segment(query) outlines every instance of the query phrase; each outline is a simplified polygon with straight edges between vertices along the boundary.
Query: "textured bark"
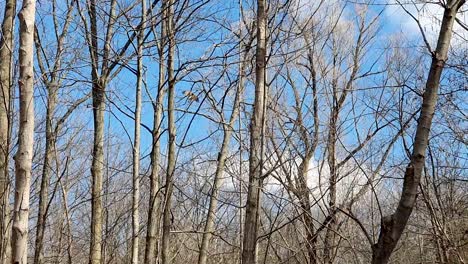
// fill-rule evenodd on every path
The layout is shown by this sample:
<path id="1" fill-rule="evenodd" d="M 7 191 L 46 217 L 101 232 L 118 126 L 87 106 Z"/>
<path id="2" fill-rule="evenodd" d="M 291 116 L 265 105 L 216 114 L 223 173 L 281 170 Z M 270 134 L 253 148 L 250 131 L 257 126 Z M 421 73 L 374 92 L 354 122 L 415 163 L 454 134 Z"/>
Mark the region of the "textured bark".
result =
<path id="1" fill-rule="evenodd" d="M 14 157 L 16 174 L 15 185 L 14 211 L 12 233 L 12 263 L 17 264 L 27 263 L 28 224 L 29 210 L 30 186 L 31 171 L 33 151 L 34 119 L 34 99 L 33 95 L 34 91 L 33 87 L 34 83 L 33 60 L 34 33 L 35 13 L 35 0 L 24 0 L 21 12 L 19 13 L 20 29 L 19 58 L 19 64 L 20 74 L 18 83 L 20 92 L 19 115 L 18 149 Z"/>
<path id="2" fill-rule="evenodd" d="M 174 13 L 173 0 L 166 0 L 167 12 L 167 18 L 168 50 L 167 68 L 168 88 L 168 148 L 168 159 L 166 175 L 164 207 L 163 210 L 163 219 L 162 242 L 161 248 L 162 252 L 161 258 L 162 264 L 166 264 L 170 263 L 170 230 L 172 225 L 171 220 L 171 203 L 174 181 L 173 179 L 176 165 L 176 138 L 175 111 L 175 81 L 173 72 L 174 66 L 175 44 L 174 23 L 173 19 Z"/>
<path id="3" fill-rule="evenodd" d="M 249 168 L 249 180 L 244 227 L 244 234 L 242 254 L 242 263 L 247 264 L 252 264 L 256 263 L 256 258 L 258 230 L 259 211 L 260 195 L 263 181 L 262 179 L 264 147 L 264 142 L 263 138 L 265 129 L 265 103 L 266 91 L 265 87 L 266 75 L 266 32 L 267 22 L 265 0 L 257 0 L 257 36 L 256 59 L 255 99 L 253 109 L 252 118 L 250 126 L 250 145 Z"/>
<path id="4" fill-rule="evenodd" d="M 159 192 L 159 187 L 160 145 L 161 127 L 163 108 L 163 104 L 165 96 L 165 91 L 164 87 L 165 79 L 165 67 L 163 62 L 164 58 L 164 50 L 166 46 L 166 13 L 163 5 L 161 9 L 162 18 L 161 25 L 161 40 L 158 47 L 158 53 L 160 61 L 159 65 L 158 86 L 158 91 L 155 104 L 153 105 L 154 115 L 152 137 L 151 167 L 150 180 L 150 200 L 148 214 L 148 223 L 146 239 L 145 256 L 145 263 L 156 263 L 158 258 L 158 236 L 160 229 L 160 212 L 161 200 Z"/>
<path id="5" fill-rule="evenodd" d="M 137 74 L 136 97 L 134 132 L 133 159 L 133 186 L 132 209 L 132 264 L 137 264 L 139 255 L 139 217 L 140 181 L 139 173 L 140 167 L 140 137 L 141 129 L 140 125 L 141 121 L 141 93 L 143 82 L 144 69 L 143 68 L 143 53 L 144 31 L 146 27 L 146 0 L 141 0 L 141 27 L 138 33 L 137 42 Z"/>
<path id="6" fill-rule="evenodd" d="M 405 172 L 402 193 L 397 207 L 393 214 L 383 217 L 381 221 L 381 227 L 378 241 L 372 248 L 373 252 L 372 261 L 373 264 L 384 264 L 389 262 L 390 257 L 400 238 L 406 226 L 416 202 L 421 176 L 425 161 L 425 157 L 432 121 L 436 106 L 441 75 L 446 61 L 452 35 L 452 28 L 458 11 L 465 2 L 465 0 L 448 1 L 445 9 L 440 30 L 436 49 L 432 54 L 432 60 L 430 70 L 427 78 L 425 91 L 423 95 L 422 107 L 418 121 L 411 157 Z"/>
<path id="7" fill-rule="evenodd" d="M 93 83 L 93 100 L 94 132 L 93 157 L 91 170 L 92 178 L 92 205 L 91 228 L 91 241 L 90 264 L 100 264 L 101 254 L 102 232 L 102 187 L 103 171 L 104 155 L 103 151 L 104 139 L 104 114 L 105 108 L 104 93 L 105 85 L 101 80 L 96 83 Z"/>
<path id="8" fill-rule="evenodd" d="M 5 9 L 1 32 L 3 33 L 0 37 L 0 264 L 5 263 L 7 256 L 7 249 L 9 245 L 9 219 L 10 221 L 9 195 L 10 185 L 8 169 L 10 144 L 10 107 L 11 101 L 10 96 L 12 89 L 12 66 L 13 44 L 13 40 L 14 20 L 16 8 L 16 0 L 9 0 L 5 2 Z"/>
<path id="9" fill-rule="evenodd" d="M 104 162 L 104 127 L 105 105 L 105 92 L 109 74 L 111 70 L 109 66 L 110 47 L 114 21 L 116 1 L 111 1 L 109 15 L 109 19 L 107 24 L 106 33 L 102 55 L 103 58 L 100 73 L 98 73 L 99 67 L 99 62 L 98 57 L 100 53 L 98 46 L 97 13 L 96 0 L 90 0 L 88 12 L 90 20 L 90 33 L 87 39 L 90 52 L 92 67 L 91 66 L 92 86 L 93 122 L 94 127 L 93 144 L 93 155 L 91 171 L 92 180 L 91 201 L 91 230 L 90 247 L 89 264 L 101 264 L 102 254 L 102 230 L 103 226 L 102 203 L 103 166 Z"/>

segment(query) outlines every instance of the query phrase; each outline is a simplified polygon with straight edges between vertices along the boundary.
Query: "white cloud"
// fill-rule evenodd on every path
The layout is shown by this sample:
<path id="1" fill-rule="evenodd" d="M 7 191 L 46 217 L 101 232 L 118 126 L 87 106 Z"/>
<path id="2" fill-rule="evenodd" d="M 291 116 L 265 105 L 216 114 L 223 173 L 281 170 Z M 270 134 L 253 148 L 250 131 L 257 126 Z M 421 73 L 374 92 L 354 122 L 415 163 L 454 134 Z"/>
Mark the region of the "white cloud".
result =
<path id="1" fill-rule="evenodd" d="M 432 48 L 435 48 L 442 18 L 444 10 L 440 5 L 431 3 L 417 4 L 405 4 L 403 7 L 399 5 L 394 1 L 390 1 L 390 5 L 385 8 L 383 23 L 387 23 L 392 33 L 401 33 L 410 39 L 422 39 L 421 31 L 416 20 L 418 20 L 421 27 Z M 454 44 L 465 43 L 468 36 L 468 32 L 457 23 L 455 23 L 453 41 Z M 457 16 L 459 20 L 468 23 L 468 17 L 467 12 L 459 12 Z M 410 12 L 409 15 L 406 11 Z"/>

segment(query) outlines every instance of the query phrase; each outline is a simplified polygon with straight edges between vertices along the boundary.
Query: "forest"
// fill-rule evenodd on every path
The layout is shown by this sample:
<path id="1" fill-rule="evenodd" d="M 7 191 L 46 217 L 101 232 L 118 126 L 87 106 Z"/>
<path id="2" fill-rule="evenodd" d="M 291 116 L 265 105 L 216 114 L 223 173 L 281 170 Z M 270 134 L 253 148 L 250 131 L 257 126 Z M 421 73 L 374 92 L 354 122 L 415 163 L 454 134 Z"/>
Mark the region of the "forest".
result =
<path id="1" fill-rule="evenodd" d="M 0 264 L 193 264 L 365 264 L 422 264 L 427 263 L 468 264 L 468 4 L 463 0 L 36 0 L 0 0 Z"/>

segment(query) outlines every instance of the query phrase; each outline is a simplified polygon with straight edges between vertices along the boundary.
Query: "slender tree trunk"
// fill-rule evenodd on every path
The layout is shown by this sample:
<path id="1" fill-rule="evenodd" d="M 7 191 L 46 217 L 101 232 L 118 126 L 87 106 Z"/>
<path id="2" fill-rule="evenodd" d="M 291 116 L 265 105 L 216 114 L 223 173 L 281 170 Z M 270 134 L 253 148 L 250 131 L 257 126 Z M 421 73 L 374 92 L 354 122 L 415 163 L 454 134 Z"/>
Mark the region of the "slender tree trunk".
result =
<path id="1" fill-rule="evenodd" d="M 222 183 L 221 178 L 222 178 L 229 148 L 229 142 L 231 138 L 234 124 L 238 115 L 240 97 L 243 90 L 244 83 L 243 66 L 243 62 L 240 62 L 239 69 L 239 86 L 238 86 L 234 102 L 234 108 L 230 117 L 229 124 L 227 125 L 223 123 L 223 129 L 224 133 L 221 148 L 218 154 L 216 172 L 213 181 L 213 185 L 210 197 L 210 202 L 202 239 L 198 261 L 198 264 L 206 264 L 209 243 L 213 233 L 216 213 L 218 204 L 218 200 L 219 190 Z"/>
<path id="2" fill-rule="evenodd" d="M 161 40 L 158 47 L 159 62 L 158 91 L 156 101 L 153 107 L 154 111 L 154 115 L 152 137 L 151 168 L 150 179 L 150 200 L 148 214 L 148 222 L 145 252 L 145 263 L 156 263 L 158 258 L 158 236 L 160 228 L 160 205 L 161 201 L 159 191 L 160 142 L 161 130 L 161 125 L 163 109 L 163 104 L 165 96 L 165 92 L 164 88 L 165 78 L 164 53 L 164 49 L 166 45 L 166 18 L 165 5 L 163 4 L 161 11 L 162 16 L 161 27 Z"/>
<path id="3" fill-rule="evenodd" d="M 249 169 L 249 181 L 246 208 L 244 227 L 244 235 L 242 257 L 242 264 L 252 264 L 256 263 L 256 256 L 258 228 L 260 195 L 263 179 L 262 181 L 264 142 L 263 137 L 265 129 L 265 103 L 266 91 L 265 87 L 266 75 L 266 29 L 267 25 L 265 0 L 257 0 L 257 36 L 256 59 L 256 71 L 255 94 L 255 99 L 253 109 L 252 118 L 250 126 L 250 146 Z"/>
<path id="4" fill-rule="evenodd" d="M 425 157 L 432 121 L 436 106 L 441 75 L 446 61 L 452 35 L 452 28 L 458 11 L 465 2 L 465 0 L 454 0 L 448 2 L 444 12 L 436 49 L 433 53 L 431 67 L 428 75 L 420 114 L 413 146 L 413 151 L 408 165 L 405 172 L 402 193 L 397 208 L 393 214 L 383 217 L 381 221 L 381 227 L 378 241 L 372 248 L 373 252 L 372 261 L 373 264 L 383 264 L 388 263 L 389 259 L 401 236 L 407 224 L 409 218 L 415 205 L 422 172 L 425 161 Z"/>
<path id="5" fill-rule="evenodd" d="M 8 170 L 10 142 L 10 103 L 11 101 L 10 96 L 12 88 L 12 66 L 13 44 L 13 39 L 14 21 L 16 10 L 16 0 L 8 0 L 5 4 L 5 8 L 4 17 L 2 25 L 2 34 L 0 37 L 0 264 L 5 263 L 7 256 L 7 249 L 9 245 L 9 223 L 10 217 L 9 200 L 10 184 Z"/>
<path id="6" fill-rule="evenodd" d="M 312 90 L 312 107 L 314 124 L 313 128 L 312 137 L 307 129 L 304 125 L 302 111 L 301 107 L 303 102 L 294 88 L 296 101 L 296 110 L 298 115 L 297 122 L 299 126 L 300 134 L 306 149 L 303 159 L 299 167 L 297 185 L 296 196 L 298 197 L 303 214 L 302 220 L 306 231 L 306 246 L 309 264 L 315 264 L 318 262 L 317 249 L 317 234 L 315 230 L 314 221 L 312 214 L 312 206 L 308 184 L 308 175 L 310 162 L 313 157 L 317 147 L 318 142 L 319 130 L 318 103 L 317 92 L 317 76 L 314 63 L 314 55 L 311 44 L 305 34 L 304 39 L 308 48 L 308 52 L 307 56 L 309 64 L 308 71 L 309 69 L 312 80 L 311 86 Z"/>
<path id="7" fill-rule="evenodd" d="M 50 180 L 50 174 L 52 166 L 52 161 L 55 154 L 55 146 L 56 138 L 55 131 L 53 127 L 53 121 L 56 104 L 57 95 L 56 90 L 56 86 L 52 84 L 49 84 L 50 88 L 48 90 L 49 92 L 47 100 L 46 123 L 46 136 L 45 151 L 44 162 L 42 170 L 42 176 L 40 188 L 38 215 L 36 234 L 34 257 L 34 263 L 40 264 L 43 263 L 43 243 L 47 213 L 48 191 Z"/>
<path id="8" fill-rule="evenodd" d="M 167 73 L 168 83 L 168 139 L 168 159 L 165 189 L 166 189 L 164 206 L 163 211 L 163 222 L 162 245 L 162 264 L 168 264 L 170 260 L 170 230 L 172 225 L 171 220 L 171 201 L 174 183 L 173 180 L 176 163 L 176 132 L 174 108 L 175 108 L 175 80 L 173 74 L 174 65 L 175 45 L 174 23 L 173 19 L 174 13 L 173 0 L 167 0 L 166 2 L 168 11 L 167 20 L 168 47 Z"/>
<path id="9" fill-rule="evenodd" d="M 339 109 L 336 105 L 337 103 L 336 97 L 336 93 L 334 93 L 334 103 L 333 108 L 330 119 L 327 148 L 328 154 L 327 160 L 329 168 L 329 199 L 328 203 L 329 207 L 329 214 L 331 218 L 328 224 L 324 240 L 324 262 L 329 264 L 333 263 L 335 248 L 334 242 L 335 240 L 335 235 L 337 224 L 335 210 L 336 212 L 336 183 L 337 179 L 336 160 L 336 156 L 335 149 L 337 137 L 337 125 Z"/>
<path id="10" fill-rule="evenodd" d="M 62 192 L 63 202 L 64 216 L 66 221 L 67 235 L 67 264 L 72 264 L 72 241 L 73 243 L 72 237 L 70 213 L 68 204 L 67 200 L 68 196 L 68 188 L 67 186 L 68 178 L 66 175 L 64 180 L 65 184 L 61 183 L 60 182 L 60 187 Z"/>
<path id="11" fill-rule="evenodd" d="M 15 162 L 16 175 L 15 188 L 14 211 L 12 233 L 12 263 L 19 264 L 23 264 L 27 263 L 27 244 L 29 208 L 30 186 L 31 171 L 33 151 L 34 119 L 34 99 L 33 95 L 34 91 L 33 87 L 34 83 L 33 60 L 34 34 L 35 12 L 35 0 L 25 0 L 19 14 L 20 28 L 20 37 L 19 60 L 20 74 L 18 83 L 20 91 L 20 98 L 18 148 L 14 158 Z"/>
<path id="12" fill-rule="evenodd" d="M 311 155 L 306 155 L 303 161 L 300 166 L 299 171 L 300 174 L 298 178 L 298 189 L 301 208 L 304 212 L 303 215 L 302 220 L 304 224 L 306 232 L 306 245 L 307 253 L 309 260 L 310 264 L 317 264 L 317 249 L 316 245 L 317 237 L 315 233 L 314 220 L 312 216 L 310 196 L 309 189 L 307 185 L 308 168 L 310 163 Z M 311 152 L 308 153 L 312 154 Z"/>
<path id="13" fill-rule="evenodd" d="M 140 134 L 141 112 L 141 93 L 143 82 L 144 69 L 143 68 L 143 51 L 144 33 L 146 26 L 146 0 L 141 0 L 141 27 L 138 33 L 137 42 L 138 40 L 137 49 L 137 55 L 138 59 L 137 68 L 136 104 L 135 109 L 134 138 L 133 155 L 133 186 L 132 219 L 132 264 L 138 264 L 139 250 L 139 233 L 140 229 L 139 222 L 139 210 L 140 188 L 139 182 L 140 182 L 139 172 L 140 162 Z"/>
<path id="14" fill-rule="evenodd" d="M 90 264 L 100 264 L 101 260 L 102 227 L 102 187 L 103 171 L 104 155 L 103 151 L 104 137 L 104 128 L 105 94 L 105 84 L 100 80 L 99 80 L 93 84 L 93 104 L 94 126 L 94 133 L 93 156 L 91 171 L 92 177 L 92 205 L 91 228 L 91 237 L 90 260 Z"/>
<path id="15" fill-rule="evenodd" d="M 65 21 L 61 32 L 57 39 L 55 56 L 55 60 L 52 71 L 45 66 L 41 52 L 44 56 L 44 59 L 47 60 L 37 29 L 35 38 L 36 50 L 38 64 L 42 74 L 43 81 L 47 89 L 48 94 L 47 98 L 46 121 L 46 138 L 44 158 L 40 190 L 39 201 L 34 257 L 34 263 L 39 264 L 43 263 L 43 241 L 47 217 L 48 191 L 52 168 L 52 161 L 55 157 L 56 150 L 57 134 L 61 125 L 67 116 L 64 116 L 62 120 L 54 124 L 54 118 L 57 102 L 57 94 L 61 81 L 57 74 L 60 70 L 64 51 L 63 43 L 67 35 L 72 16 L 72 12 L 74 9 L 74 2 L 72 2 L 67 11 Z M 54 19 L 56 19 L 58 14 L 53 12 Z M 72 106 L 69 110 L 73 110 Z M 55 8 L 55 1 L 53 4 Z"/>
<path id="16" fill-rule="evenodd" d="M 101 264 L 102 254 L 102 229 L 103 225 L 102 202 L 103 167 L 104 163 L 104 143 L 105 91 L 108 79 L 108 59 L 110 51 L 110 41 L 114 20 L 115 4 L 115 0 L 111 1 L 111 5 L 109 14 L 109 18 L 102 57 L 103 57 L 101 73 L 98 73 L 99 67 L 99 62 L 98 58 L 99 54 L 98 40 L 96 0 L 90 0 L 88 12 L 90 19 L 90 36 L 88 37 L 92 68 L 91 66 L 92 86 L 93 118 L 94 131 L 93 140 L 93 155 L 91 171 L 92 180 L 91 201 L 91 230 L 90 247 L 89 264 Z"/>

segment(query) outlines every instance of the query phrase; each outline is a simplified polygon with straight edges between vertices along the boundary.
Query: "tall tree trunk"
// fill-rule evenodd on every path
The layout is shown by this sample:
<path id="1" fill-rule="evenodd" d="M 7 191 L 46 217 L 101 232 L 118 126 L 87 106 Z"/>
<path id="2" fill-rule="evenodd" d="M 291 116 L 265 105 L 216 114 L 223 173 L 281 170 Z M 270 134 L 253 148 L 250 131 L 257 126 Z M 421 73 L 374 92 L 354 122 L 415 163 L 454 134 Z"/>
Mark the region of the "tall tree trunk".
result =
<path id="1" fill-rule="evenodd" d="M 53 122 L 57 96 L 56 85 L 49 84 L 50 88 L 48 90 L 49 92 L 47 100 L 46 123 L 46 136 L 45 151 L 44 162 L 42 170 L 42 176 L 40 188 L 38 215 L 36 234 L 34 257 L 34 263 L 40 264 L 43 263 L 43 243 L 47 213 L 48 191 L 50 180 L 50 174 L 52 166 L 52 162 L 55 154 L 55 150 L 56 138 L 55 131 L 53 127 Z"/>
<path id="2" fill-rule="evenodd" d="M 43 241 L 47 217 L 48 191 L 52 168 L 52 161 L 55 157 L 56 149 L 57 134 L 62 123 L 68 115 L 66 115 L 56 124 L 54 124 L 54 118 L 57 102 L 57 95 L 59 87 L 61 83 L 58 73 L 61 67 L 64 50 L 63 44 L 68 31 L 72 16 L 72 12 L 74 9 L 74 1 L 67 9 L 65 21 L 62 29 L 57 38 L 55 57 L 52 70 L 46 67 L 43 59 L 47 61 L 48 59 L 44 51 L 37 28 L 35 30 L 36 35 L 35 40 L 37 59 L 43 81 L 47 89 L 46 130 L 46 137 L 44 159 L 42 171 L 42 176 L 40 189 L 39 202 L 34 257 L 34 263 L 39 264 L 43 263 Z M 54 11 L 52 14 L 55 20 L 58 14 Z M 54 0 L 52 4 L 54 9 L 56 4 Z M 54 29 L 58 32 L 58 28 Z M 68 110 L 73 110 L 73 107 Z"/>
<path id="3" fill-rule="evenodd" d="M 309 152 L 304 159 L 300 165 L 299 170 L 300 175 L 298 175 L 298 196 L 301 208 L 303 212 L 302 220 L 306 231 L 306 245 L 307 253 L 309 261 L 308 263 L 313 264 L 317 264 L 317 248 L 316 246 L 317 236 L 315 232 L 314 221 L 311 210 L 312 205 L 310 199 L 310 194 L 309 189 L 307 185 L 308 171 L 310 160 L 312 157 L 313 152 Z"/>
<path id="4" fill-rule="evenodd" d="M 19 14 L 20 28 L 20 35 L 19 62 L 20 74 L 18 83 L 20 91 L 19 94 L 20 99 L 18 143 L 18 150 L 14 157 L 15 161 L 16 177 L 15 188 L 14 211 L 12 233 L 12 263 L 17 264 L 27 263 L 27 244 L 29 208 L 30 186 L 31 171 L 33 151 L 34 119 L 34 99 L 33 95 L 34 91 L 33 87 L 34 83 L 33 60 L 34 33 L 35 13 L 35 0 L 25 0 Z"/>
<path id="5" fill-rule="evenodd" d="M 222 182 L 221 179 L 222 178 L 228 153 L 229 146 L 234 124 L 238 115 L 240 97 L 243 90 L 244 82 L 244 77 L 243 62 L 241 61 L 239 65 L 239 84 L 236 93 L 234 103 L 234 108 L 231 114 L 229 122 L 226 126 L 223 121 L 223 129 L 224 133 L 221 148 L 218 154 L 216 172 L 213 181 L 213 185 L 210 197 L 209 207 L 205 225 L 198 260 L 198 264 L 206 264 L 209 243 L 213 233 L 216 213 L 218 204 L 218 199 L 219 191 Z"/>
<path id="6" fill-rule="evenodd" d="M 8 170 L 10 142 L 10 105 L 11 100 L 10 96 L 12 89 L 12 68 L 13 46 L 13 39 L 14 21 L 16 10 L 16 0 L 6 0 L 5 7 L 4 17 L 2 25 L 2 34 L 0 37 L 0 264 L 5 263 L 7 256 L 7 249 L 9 245 L 9 223 L 10 217 L 9 200 L 10 184 Z"/>
<path id="7" fill-rule="evenodd" d="M 158 88 L 156 100 L 153 106 L 154 114 L 152 137 L 151 166 L 150 181 L 150 200 L 148 214 L 148 222 L 145 252 L 145 263 L 156 263 L 158 258 L 158 236 L 160 229 L 160 209 L 161 201 L 159 191 L 160 141 L 162 116 L 163 110 L 163 104 L 165 96 L 165 91 L 164 87 L 166 70 L 163 62 L 164 60 L 164 50 L 166 46 L 166 21 L 167 21 L 164 3 L 161 9 L 162 18 L 161 25 L 161 39 L 158 48 L 159 61 L 158 82 Z"/>
<path id="8" fill-rule="evenodd" d="M 170 260 L 170 230 L 172 225 L 171 220 L 171 201 L 174 183 L 173 180 L 176 163 L 176 135 L 175 116 L 174 112 L 175 106 L 175 81 L 173 72 L 174 66 L 175 44 L 174 23 L 174 4 L 173 0 L 166 0 L 166 7 L 162 7 L 167 9 L 167 18 L 168 50 L 167 69 L 168 91 L 168 156 L 165 190 L 166 189 L 163 213 L 162 252 L 162 264 L 168 264 Z"/>
<path id="9" fill-rule="evenodd" d="M 104 131 L 105 91 L 105 84 L 100 79 L 93 83 L 93 105 L 94 127 L 93 157 L 91 170 L 92 178 L 92 205 L 91 228 L 90 264 L 100 264 L 101 260 L 102 227 L 102 187 L 103 171 L 104 155 L 103 151 L 104 137 Z"/>
<path id="10" fill-rule="evenodd" d="M 103 225 L 102 202 L 103 166 L 104 162 L 104 138 L 105 92 L 109 75 L 108 60 L 110 52 L 111 39 L 113 27 L 116 1 L 112 0 L 110 5 L 109 18 L 107 25 L 103 51 L 102 52 L 102 58 L 101 74 L 98 73 L 99 65 L 98 28 L 97 19 L 96 0 L 90 0 L 88 12 L 90 19 L 90 33 L 88 37 L 88 42 L 92 66 L 91 68 L 92 82 L 93 121 L 94 128 L 93 143 L 93 155 L 91 171 L 92 180 L 91 203 L 91 230 L 90 247 L 89 264 L 101 264 L 102 252 L 102 229 Z"/>
<path id="11" fill-rule="evenodd" d="M 438 90 L 441 76 L 447 57 L 451 39 L 453 25 L 458 11 L 465 2 L 465 0 L 451 0 L 446 4 L 440 30 L 436 49 L 432 54 L 432 60 L 430 70 L 427 78 L 425 91 L 423 95 L 422 107 L 418 121 L 411 157 L 405 172 L 401 196 L 397 207 L 394 213 L 388 216 L 383 217 L 381 221 L 381 227 L 378 242 L 373 247 L 372 264 L 383 264 L 388 263 L 389 259 L 401 236 L 407 224 L 409 218 L 415 205 L 422 172 L 424 167 L 427 145 L 438 96 Z"/>
<path id="12" fill-rule="evenodd" d="M 256 263 L 256 255 L 258 228 L 260 195 L 263 179 L 262 181 L 264 146 L 264 142 L 263 138 L 265 129 L 265 103 L 266 91 L 265 87 L 266 75 L 266 29 L 267 25 L 265 0 L 257 0 L 257 36 L 256 59 L 255 99 L 253 109 L 252 118 L 250 126 L 250 146 L 249 169 L 249 180 L 244 227 L 244 234 L 242 256 L 242 263 L 247 264 L 252 264 Z"/>
<path id="13" fill-rule="evenodd" d="M 137 42 L 137 61 L 138 59 L 137 68 L 136 102 L 135 111 L 134 134 L 133 159 L 133 181 L 132 216 L 132 264 L 138 264 L 139 250 L 139 210 L 140 188 L 139 182 L 140 180 L 139 174 L 140 160 L 140 139 L 141 107 L 141 93 L 143 82 L 144 69 L 143 68 L 143 51 L 144 33 L 146 26 L 146 0 L 141 0 L 141 27 L 138 33 Z"/>
<path id="14" fill-rule="evenodd" d="M 337 179 L 336 156 L 336 151 L 335 151 L 337 136 L 337 124 L 339 112 L 339 109 L 337 105 L 337 100 L 336 93 L 334 90 L 333 108 L 330 119 L 329 128 L 327 147 L 328 154 L 327 159 L 328 164 L 329 168 L 329 199 L 328 203 L 329 209 L 328 215 L 329 214 L 331 218 L 328 224 L 324 240 L 324 262 L 329 264 L 333 263 L 335 248 L 334 242 L 337 223 L 336 218 L 336 183 Z"/>

